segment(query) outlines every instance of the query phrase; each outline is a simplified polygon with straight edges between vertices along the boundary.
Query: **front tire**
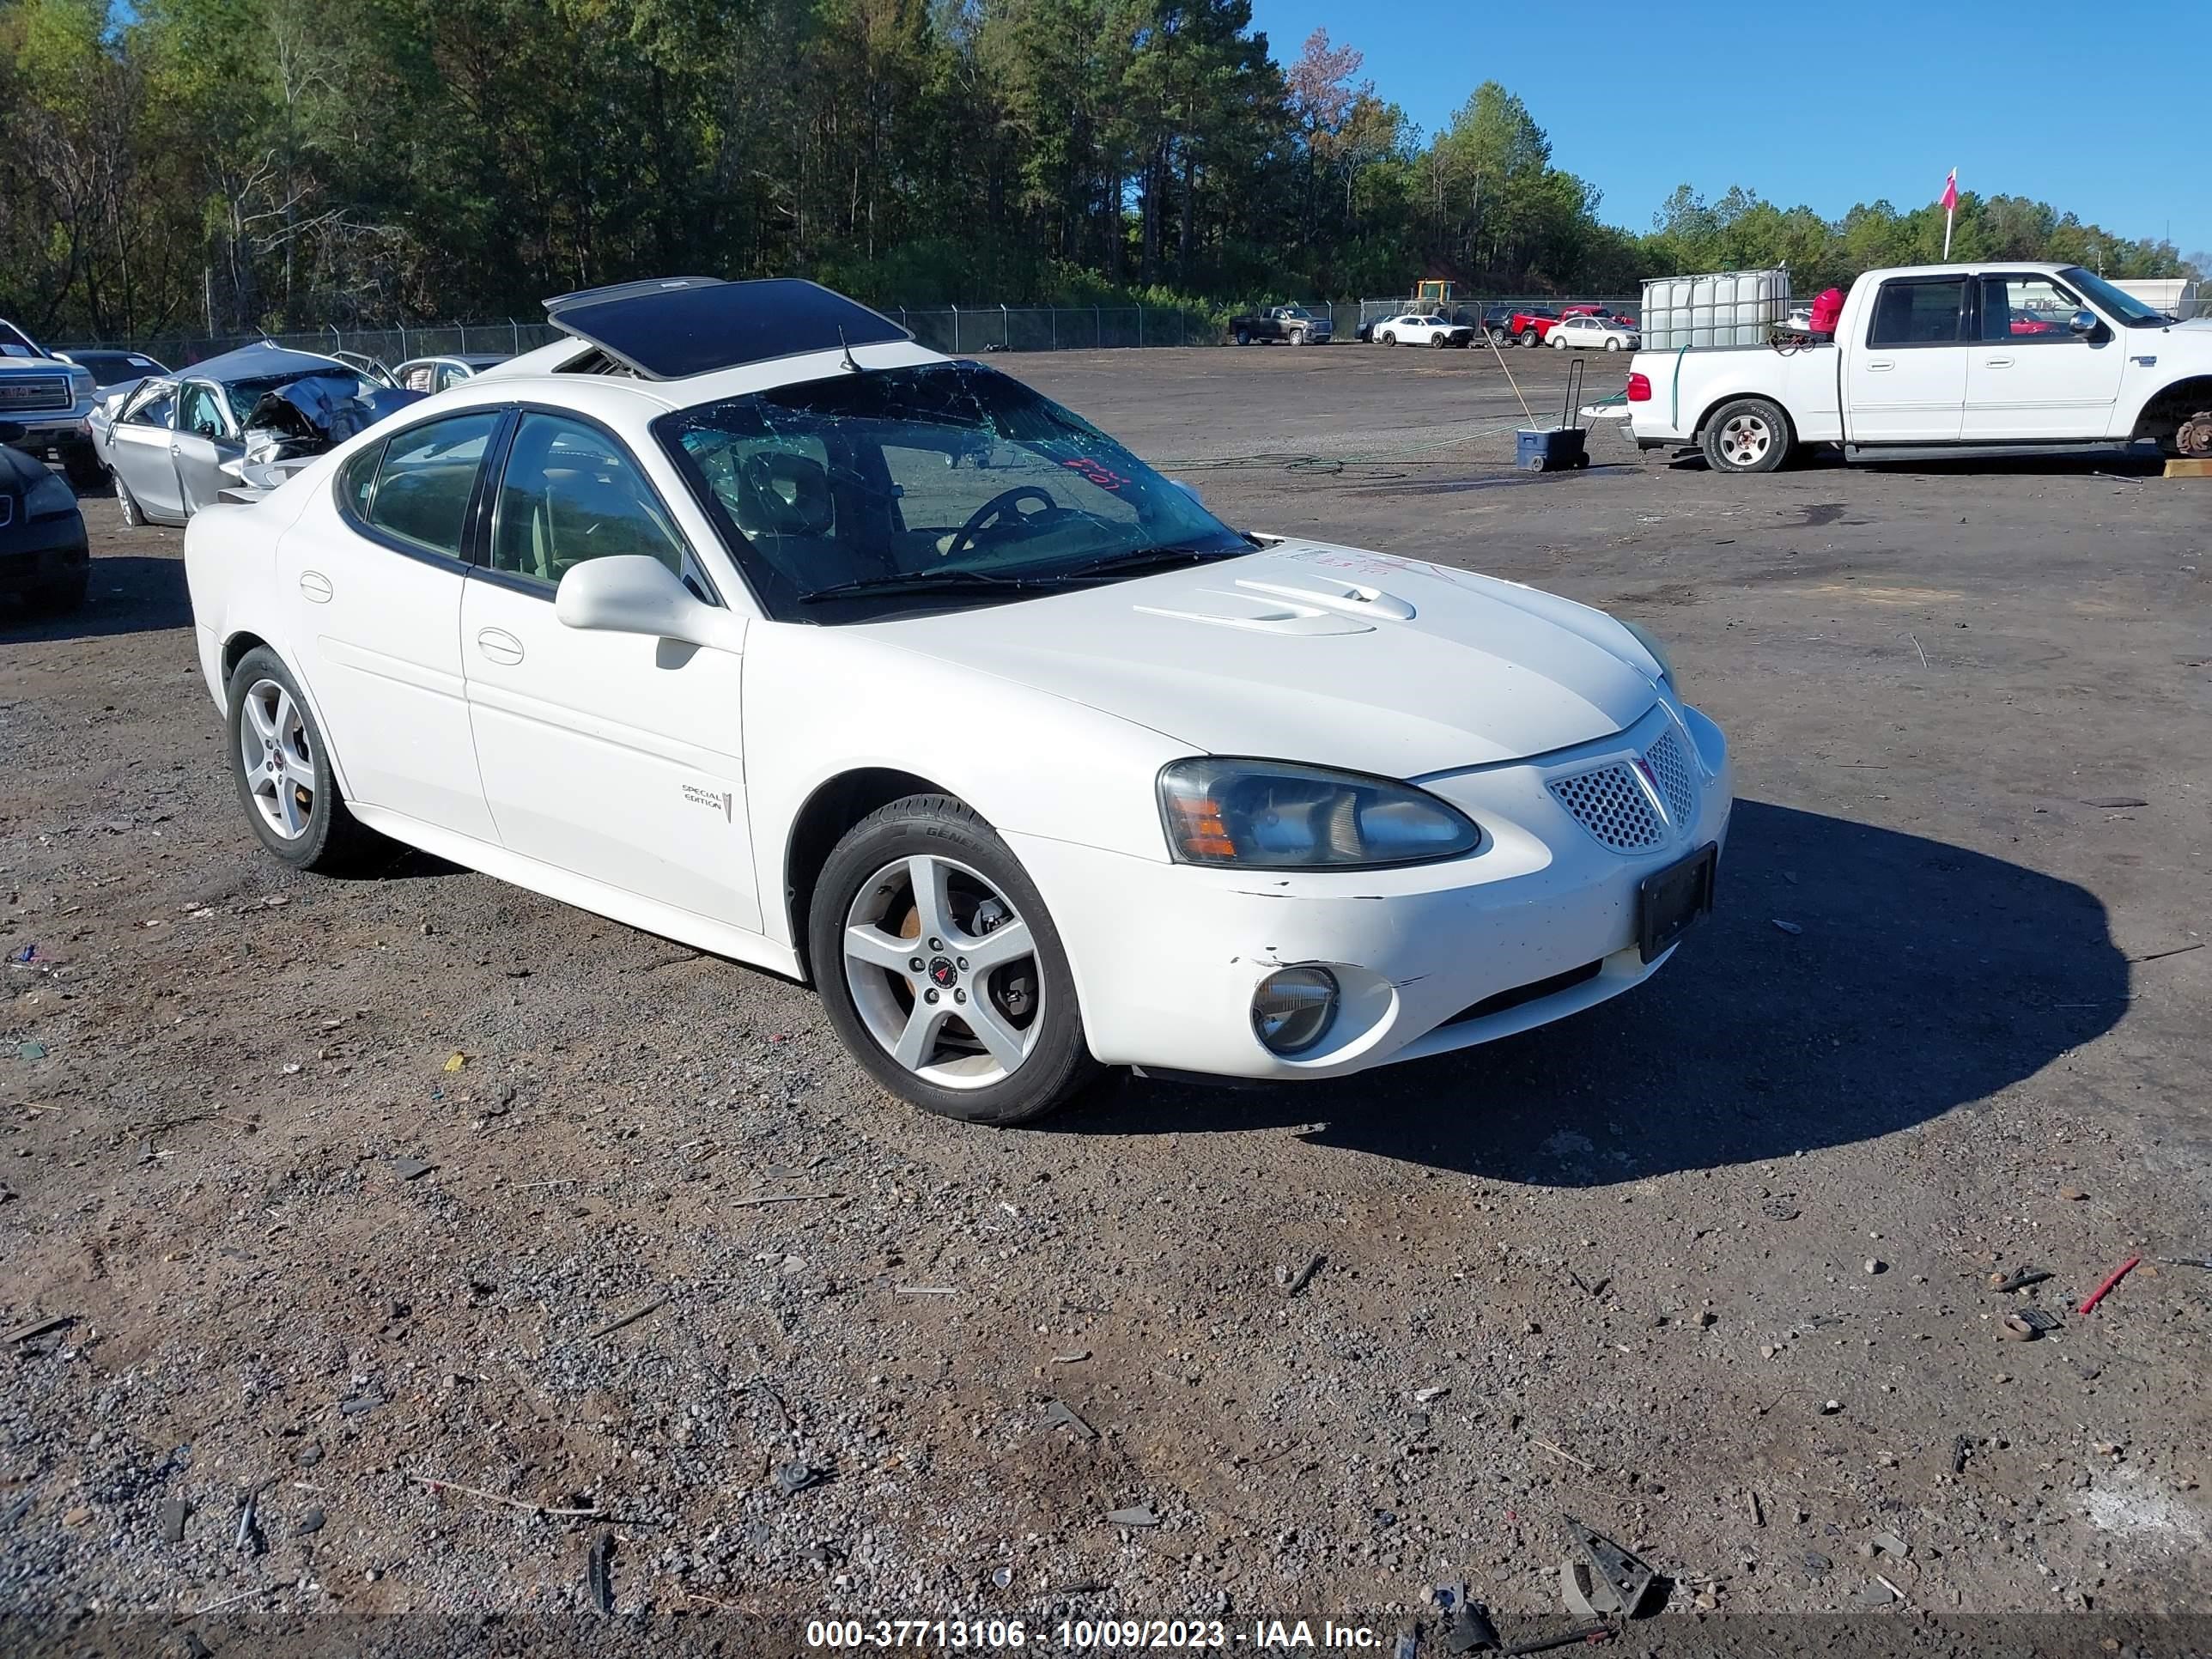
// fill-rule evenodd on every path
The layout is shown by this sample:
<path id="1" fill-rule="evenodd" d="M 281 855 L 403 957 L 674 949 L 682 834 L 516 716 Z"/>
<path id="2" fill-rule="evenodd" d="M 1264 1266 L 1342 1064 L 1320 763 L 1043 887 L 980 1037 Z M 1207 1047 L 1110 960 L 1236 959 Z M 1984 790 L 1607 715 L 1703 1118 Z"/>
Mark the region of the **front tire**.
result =
<path id="1" fill-rule="evenodd" d="M 1440 332 L 1431 334 L 1431 343 L 1434 349 L 1445 349 L 1449 343 L 1448 337 Z"/>
<path id="2" fill-rule="evenodd" d="M 273 651 L 259 646 L 241 657 L 227 685 L 228 749 L 234 786 L 251 828 L 265 849 L 282 862 L 303 870 L 326 872 L 349 866 L 371 842 L 372 834 L 348 811 L 335 781 L 327 744 L 292 673 Z"/>
<path id="3" fill-rule="evenodd" d="M 120 472 L 114 475 L 114 488 L 123 523 L 128 527 L 143 527 L 149 522 L 142 508 L 130 490 Z"/>
<path id="4" fill-rule="evenodd" d="M 1304 330 L 1294 330 L 1288 335 L 1288 343 L 1294 347 L 1303 347 L 1307 342 L 1307 335 Z"/>
<path id="5" fill-rule="evenodd" d="M 1765 473 L 1777 470 L 1786 458 L 1793 440 L 1786 415 L 1778 405 L 1765 398 L 1749 398 L 1732 401 L 1714 412 L 1701 435 L 1701 448 L 1714 471 L 1734 473 Z"/>
<path id="6" fill-rule="evenodd" d="M 1100 1070 L 1089 1052 L 1066 953 L 1040 894 L 1004 841 L 969 806 L 948 797 L 920 794 L 890 804 L 855 825 L 833 851 L 815 887 L 808 919 L 809 965 L 832 1025 L 848 1050 L 885 1091 L 935 1114 L 1001 1127 L 1034 1120 L 1060 1106 L 1087 1085 Z"/>
<path id="7" fill-rule="evenodd" d="M 1382 343 L 1387 347 L 1395 347 L 1398 343 L 1395 331 L 1386 331 L 1381 336 Z"/>
<path id="8" fill-rule="evenodd" d="M 94 446 L 88 442 L 66 446 L 62 452 L 64 476 L 71 486 L 81 493 L 89 493 L 99 489 L 105 481 L 106 470 Z"/>
<path id="9" fill-rule="evenodd" d="M 1617 338 L 1608 337 L 1606 343 L 1605 349 L 1607 352 L 1617 352 L 1623 349 L 1621 343 Z"/>

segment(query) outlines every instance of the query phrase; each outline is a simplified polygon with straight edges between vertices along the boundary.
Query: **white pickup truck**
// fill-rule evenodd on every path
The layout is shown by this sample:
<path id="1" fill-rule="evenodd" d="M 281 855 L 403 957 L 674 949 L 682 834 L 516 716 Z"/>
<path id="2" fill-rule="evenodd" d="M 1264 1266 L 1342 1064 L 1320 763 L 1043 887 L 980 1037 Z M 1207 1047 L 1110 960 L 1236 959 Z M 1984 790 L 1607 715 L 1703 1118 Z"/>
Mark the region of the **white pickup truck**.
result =
<path id="1" fill-rule="evenodd" d="M 1801 445 L 1837 443 L 1849 460 L 1874 461 L 1979 453 L 2053 453 L 2154 441 L 2169 454 L 2212 452 L 2212 319 L 2178 321 L 2077 266 L 1990 262 L 1876 270 L 1858 277 L 1845 298 L 1833 341 L 1640 352 L 1631 361 L 1627 390 L 1631 433 L 1642 449 L 1698 445 L 1716 471 L 1759 472 L 1776 469 Z"/>

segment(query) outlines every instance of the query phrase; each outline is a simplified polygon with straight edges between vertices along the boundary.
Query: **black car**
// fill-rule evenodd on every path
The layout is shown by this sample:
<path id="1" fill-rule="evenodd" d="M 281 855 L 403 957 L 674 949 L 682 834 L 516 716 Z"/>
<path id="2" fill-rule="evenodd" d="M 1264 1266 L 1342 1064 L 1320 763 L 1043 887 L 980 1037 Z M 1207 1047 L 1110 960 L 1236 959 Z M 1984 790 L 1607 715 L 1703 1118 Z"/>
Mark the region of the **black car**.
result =
<path id="1" fill-rule="evenodd" d="M 24 435 L 21 426 L 0 422 L 0 598 L 17 597 L 36 609 L 63 611 L 76 609 L 85 599 L 89 572 L 88 546 L 84 522 L 71 485 L 38 459 L 9 446 Z"/>

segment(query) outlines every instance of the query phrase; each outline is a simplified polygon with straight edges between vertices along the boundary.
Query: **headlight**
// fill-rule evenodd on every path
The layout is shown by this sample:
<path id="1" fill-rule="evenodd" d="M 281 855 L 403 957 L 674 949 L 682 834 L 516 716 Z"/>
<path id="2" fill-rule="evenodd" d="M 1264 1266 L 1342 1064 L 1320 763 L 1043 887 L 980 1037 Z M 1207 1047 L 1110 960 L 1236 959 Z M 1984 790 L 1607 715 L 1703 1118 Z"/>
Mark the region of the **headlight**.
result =
<path id="1" fill-rule="evenodd" d="M 1412 786 L 1365 775 L 1283 763 L 1246 759 L 1196 758 L 1169 764 L 1158 779 L 1161 805 L 1170 851 L 1178 862 L 1267 869 L 1346 868 L 1438 860 L 1468 852 L 1481 841 L 1479 827 L 1451 805 Z"/>
<path id="2" fill-rule="evenodd" d="M 73 366 L 68 373 L 71 383 L 73 401 L 82 401 L 94 396 L 96 389 L 94 378 L 89 370 L 81 367 Z"/>
<path id="3" fill-rule="evenodd" d="M 1636 622 L 1616 618 L 1645 649 L 1657 664 L 1661 671 L 1661 678 L 1670 692 L 1675 689 L 1676 678 L 1670 654 L 1663 644 L 1648 629 Z"/>
<path id="4" fill-rule="evenodd" d="M 77 512 L 75 493 L 61 476 L 49 473 L 27 492 L 24 501 L 26 519 L 44 519 L 67 515 Z"/>

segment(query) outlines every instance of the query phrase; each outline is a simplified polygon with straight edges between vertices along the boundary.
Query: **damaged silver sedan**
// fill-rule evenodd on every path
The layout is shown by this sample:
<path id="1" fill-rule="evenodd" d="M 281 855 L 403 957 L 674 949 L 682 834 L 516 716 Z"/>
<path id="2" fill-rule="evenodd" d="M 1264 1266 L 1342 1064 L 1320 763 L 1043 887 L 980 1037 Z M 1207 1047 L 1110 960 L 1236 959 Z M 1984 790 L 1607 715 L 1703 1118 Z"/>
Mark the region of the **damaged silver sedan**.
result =
<path id="1" fill-rule="evenodd" d="M 261 342 L 208 360 L 173 376 L 149 377 L 139 385 L 107 423 L 101 455 L 114 475 L 118 498 L 125 523 L 184 524 L 195 511 L 247 483 L 264 481 L 286 462 L 305 460 L 343 442 L 385 416 L 420 399 L 420 394 L 380 384 L 337 360 Z"/>

